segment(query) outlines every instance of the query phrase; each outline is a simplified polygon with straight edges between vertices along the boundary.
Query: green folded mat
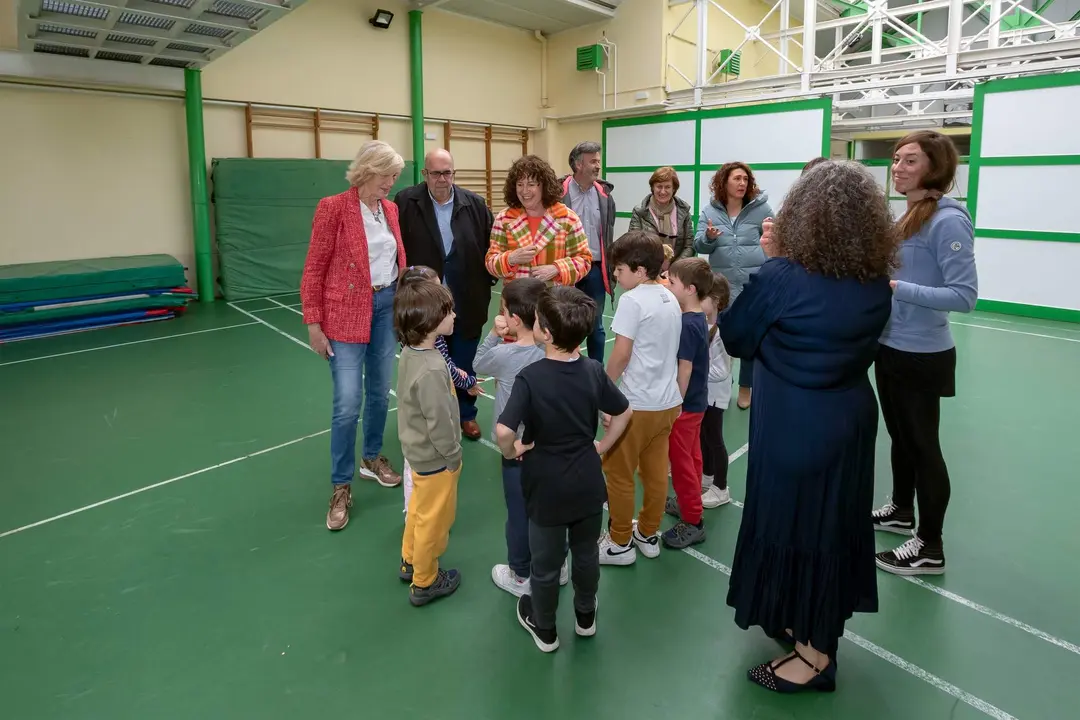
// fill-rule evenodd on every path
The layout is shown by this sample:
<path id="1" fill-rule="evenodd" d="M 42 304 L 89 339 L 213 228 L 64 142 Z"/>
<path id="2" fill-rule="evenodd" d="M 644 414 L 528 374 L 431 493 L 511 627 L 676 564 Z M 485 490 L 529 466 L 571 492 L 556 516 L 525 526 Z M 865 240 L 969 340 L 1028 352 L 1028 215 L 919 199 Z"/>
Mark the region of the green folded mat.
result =
<path id="1" fill-rule="evenodd" d="M 150 309 L 165 308 L 173 309 L 185 306 L 192 299 L 187 297 L 158 296 L 152 297 L 99 302 L 83 305 L 47 308 L 10 313 L 0 313 L 0 327 L 31 323 L 41 323 L 65 319 Z"/>
<path id="2" fill-rule="evenodd" d="M 344 176 L 350 161 L 301 159 L 245 158 L 219 158 L 212 161 L 213 194 L 216 240 L 220 260 L 221 288 L 226 299 L 234 300 L 297 292 L 310 240 L 314 211 L 319 199 L 345 191 L 348 186 Z M 389 196 L 412 184 L 413 163 L 409 160 Z"/>
<path id="3" fill-rule="evenodd" d="M 0 305 L 23 302 L 36 302 L 158 288 L 171 288 L 184 286 L 187 282 L 183 265 L 168 254 L 85 259 L 0 266 Z"/>

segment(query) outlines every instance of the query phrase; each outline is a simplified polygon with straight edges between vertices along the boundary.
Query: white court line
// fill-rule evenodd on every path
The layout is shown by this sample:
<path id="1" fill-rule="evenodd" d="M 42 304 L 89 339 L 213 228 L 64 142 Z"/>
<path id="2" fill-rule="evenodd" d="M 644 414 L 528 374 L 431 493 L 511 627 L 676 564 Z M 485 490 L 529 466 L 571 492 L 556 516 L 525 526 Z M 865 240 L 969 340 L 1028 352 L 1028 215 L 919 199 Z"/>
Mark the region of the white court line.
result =
<path id="1" fill-rule="evenodd" d="M 845 629 L 843 636 L 847 640 L 900 669 L 996 720 L 1017 720 L 1014 716 L 942 679 L 935 675 L 856 634 Z M 729 577 L 732 569 L 722 563 L 692 548 L 684 548 L 682 552 Z"/>
<path id="2" fill-rule="evenodd" d="M 1039 639 L 1080 656 L 1080 646 L 1066 640 L 1059 638 L 1017 619 L 999 612 L 988 607 L 926 581 L 918 577 L 897 575 L 898 578 L 930 591 L 974 611 L 1023 631 Z M 743 455 L 748 451 L 748 444 L 745 444 L 729 456 L 729 464 Z M 732 499 L 730 504 L 740 509 L 744 509 L 744 504 L 738 500 Z"/>
<path id="3" fill-rule="evenodd" d="M 197 470 L 162 481 L 118 495 L 32 523 L 0 533 L 0 539 L 99 507 L 154 489 L 250 459 L 330 432 L 329 428 L 267 448 L 214 465 Z"/>
<path id="4" fill-rule="evenodd" d="M 964 322 L 951 321 L 951 324 L 984 329 L 1008 333 L 1045 338 L 1069 342 L 1080 343 L 1080 338 L 1069 338 L 1052 335 L 1022 331 L 1008 328 L 1003 328 Z"/>
<path id="5" fill-rule="evenodd" d="M 73 355 L 146 343 L 213 332 L 257 324 L 257 322 L 242 323 L 206 329 L 132 341 L 59 353 L 0 363 L 0 367 Z"/>
<path id="6" fill-rule="evenodd" d="M 239 307 L 234 302 L 227 302 L 228 306 L 246 315 L 261 324 L 269 328 L 280 335 L 299 345 L 309 351 L 314 353 L 308 344 L 286 332 L 278 328 L 272 324 L 244 309 Z"/>
<path id="7" fill-rule="evenodd" d="M 303 312 L 289 305 L 280 302 L 272 297 L 266 298 L 278 306 L 282 309 L 286 309 L 297 314 L 302 316 Z"/>

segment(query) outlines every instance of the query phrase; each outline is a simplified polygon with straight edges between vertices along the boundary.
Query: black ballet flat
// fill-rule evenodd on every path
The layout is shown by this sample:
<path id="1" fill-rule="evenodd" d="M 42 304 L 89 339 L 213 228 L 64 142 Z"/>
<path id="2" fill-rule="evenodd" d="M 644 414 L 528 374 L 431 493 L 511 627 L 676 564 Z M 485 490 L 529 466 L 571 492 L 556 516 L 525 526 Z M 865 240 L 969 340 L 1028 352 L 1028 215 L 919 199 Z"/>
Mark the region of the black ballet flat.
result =
<path id="1" fill-rule="evenodd" d="M 831 659 L 829 665 L 823 670 L 819 670 L 795 650 L 792 655 L 781 660 L 774 666 L 771 661 L 752 668 L 747 672 L 747 676 L 750 681 L 764 688 L 777 693 L 787 694 L 807 691 L 830 692 L 835 691 L 836 665 Z M 776 669 L 796 658 L 815 671 L 816 675 L 809 682 L 802 684 L 793 683 L 774 674 Z"/>

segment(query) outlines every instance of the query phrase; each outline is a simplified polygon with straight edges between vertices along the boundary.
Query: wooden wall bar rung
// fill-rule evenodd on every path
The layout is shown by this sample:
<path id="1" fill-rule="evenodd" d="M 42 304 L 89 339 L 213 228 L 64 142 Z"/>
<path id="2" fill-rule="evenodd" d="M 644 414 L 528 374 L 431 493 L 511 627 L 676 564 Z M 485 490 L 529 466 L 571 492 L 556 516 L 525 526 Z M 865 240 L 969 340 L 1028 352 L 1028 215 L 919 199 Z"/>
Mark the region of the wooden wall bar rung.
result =
<path id="1" fill-rule="evenodd" d="M 260 109 L 249 103 L 245 105 L 245 115 L 247 154 L 249 158 L 254 157 L 253 128 L 262 128 L 304 130 L 312 132 L 314 140 L 315 158 L 322 158 L 322 133 L 327 132 L 369 135 L 374 139 L 378 139 L 379 129 L 379 115 L 357 116 L 325 111 L 319 108 L 275 109 Z"/>

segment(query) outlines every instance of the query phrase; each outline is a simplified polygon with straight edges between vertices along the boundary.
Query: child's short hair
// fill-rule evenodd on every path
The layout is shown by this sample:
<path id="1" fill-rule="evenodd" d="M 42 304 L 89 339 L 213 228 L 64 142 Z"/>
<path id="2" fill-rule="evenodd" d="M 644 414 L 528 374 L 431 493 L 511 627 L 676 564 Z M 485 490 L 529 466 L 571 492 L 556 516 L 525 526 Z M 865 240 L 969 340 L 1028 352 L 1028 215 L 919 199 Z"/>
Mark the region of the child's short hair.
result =
<path id="1" fill-rule="evenodd" d="M 674 250 L 672 246 L 665 243 L 662 246 L 665 262 L 671 262 L 674 258 Z"/>
<path id="2" fill-rule="evenodd" d="M 730 303 L 731 290 L 729 281 L 722 273 L 714 272 L 712 288 L 708 294 L 708 297 L 712 298 L 716 306 L 718 312 L 725 310 Z"/>
<path id="3" fill-rule="evenodd" d="M 621 236 L 612 247 L 612 266 L 625 265 L 633 272 L 639 267 L 644 269 L 648 279 L 656 280 L 660 273 L 665 260 L 663 245 L 657 237 L 643 231 L 629 231 Z"/>
<path id="4" fill-rule="evenodd" d="M 398 279 L 398 284 L 399 288 L 413 283 L 420 282 L 439 281 L 439 277 L 435 270 L 427 266 L 419 265 L 407 267 Z"/>
<path id="5" fill-rule="evenodd" d="M 678 278 L 684 286 L 694 285 L 696 292 L 699 302 L 709 296 L 714 282 L 714 274 L 708 262 L 702 258 L 696 257 L 691 257 L 678 260 L 669 267 L 668 273 L 669 277 Z"/>
<path id="6" fill-rule="evenodd" d="M 536 318 L 541 328 L 551 334 L 553 344 L 560 350 L 571 352 L 579 347 L 595 326 L 597 307 L 596 303 L 583 292 L 574 287 L 562 286 L 554 286 L 543 291 L 539 298 L 536 308 Z"/>
<path id="7" fill-rule="evenodd" d="M 506 284 L 502 292 L 502 299 L 506 306 L 507 312 L 511 315 L 517 315 L 530 331 L 533 327 L 535 322 L 537 304 L 540 296 L 547 287 L 546 283 L 536 278 L 529 277 L 516 279 Z"/>
<path id="8" fill-rule="evenodd" d="M 440 283 L 414 280 L 403 285 L 399 282 L 393 305 L 394 325 L 400 342 L 407 346 L 415 346 L 421 343 L 436 330 L 446 316 L 453 311 L 454 302 L 450 290 Z"/>

